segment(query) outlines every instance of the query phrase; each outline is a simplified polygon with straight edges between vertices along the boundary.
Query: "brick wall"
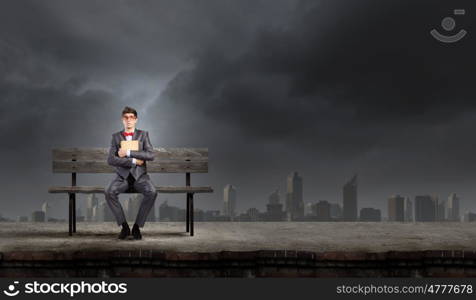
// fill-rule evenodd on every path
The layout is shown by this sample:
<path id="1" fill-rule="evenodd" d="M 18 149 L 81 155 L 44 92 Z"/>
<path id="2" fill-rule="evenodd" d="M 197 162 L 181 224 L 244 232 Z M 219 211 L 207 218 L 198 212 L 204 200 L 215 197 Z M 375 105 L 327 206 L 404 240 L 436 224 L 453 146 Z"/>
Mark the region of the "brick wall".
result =
<path id="1" fill-rule="evenodd" d="M 134 251 L 84 251 L 68 252 L 46 251 L 15 251 L 0 253 L 0 277 L 158 277 L 356 277 L 476 277 L 476 251 L 450 251 L 446 250 L 436 251 L 395 251 L 370 253 L 366 252 L 316 252 L 276 250 L 246 251 L 240 252 L 226 251 L 206 253 L 196 252 L 180 252 L 145 250 Z"/>

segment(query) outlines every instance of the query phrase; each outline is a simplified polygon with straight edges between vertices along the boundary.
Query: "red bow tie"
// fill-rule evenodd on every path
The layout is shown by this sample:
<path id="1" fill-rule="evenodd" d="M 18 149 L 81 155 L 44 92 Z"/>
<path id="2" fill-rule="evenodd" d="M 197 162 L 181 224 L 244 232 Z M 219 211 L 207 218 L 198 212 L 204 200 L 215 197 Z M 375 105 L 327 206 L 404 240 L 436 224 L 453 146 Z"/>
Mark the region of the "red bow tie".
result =
<path id="1" fill-rule="evenodd" d="M 123 132 L 123 135 L 127 137 L 128 136 L 133 136 L 134 133 L 133 132 L 127 133 L 129 132 Z"/>

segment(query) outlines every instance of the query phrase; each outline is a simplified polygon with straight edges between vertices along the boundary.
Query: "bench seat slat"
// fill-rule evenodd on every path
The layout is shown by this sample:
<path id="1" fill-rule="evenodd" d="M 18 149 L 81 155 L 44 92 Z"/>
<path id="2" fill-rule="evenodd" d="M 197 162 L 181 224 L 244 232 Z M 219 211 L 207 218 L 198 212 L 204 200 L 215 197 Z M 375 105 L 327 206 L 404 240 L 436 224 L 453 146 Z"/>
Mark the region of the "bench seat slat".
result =
<path id="1" fill-rule="evenodd" d="M 104 193 L 106 187 L 102 186 L 53 186 L 48 189 L 48 193 L 82 193 L 86 194 L 95 193 Z M 212 187 L 206 186 L 156 186 L 156 190 L 160 193 L 212 193 L 213 191 Z"/>
<path id="2" fill-rule="evenodd" d="M 146 162 L 148 173 L 207 173 L 208 171 L 208 161 L 194 161 L 158 160 Z M 114 173 L 115 171 L 114 167 L 109 165 L 105 160 L 99 161 L 90 160 L 92 161 L 53 161 L 53 173 Z"/>

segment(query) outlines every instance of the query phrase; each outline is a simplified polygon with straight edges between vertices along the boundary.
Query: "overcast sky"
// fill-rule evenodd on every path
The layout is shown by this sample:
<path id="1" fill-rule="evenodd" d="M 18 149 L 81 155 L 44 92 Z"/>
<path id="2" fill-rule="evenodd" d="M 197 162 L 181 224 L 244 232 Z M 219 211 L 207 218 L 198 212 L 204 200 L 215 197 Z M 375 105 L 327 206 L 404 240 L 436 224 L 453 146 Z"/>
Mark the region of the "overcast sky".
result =
<path id="1" fill-rule="evenodd" d="M 462 208 L 476 210 L 476 115 L 474 13 L 474 1 L 267 0 L 109 1 L 0 1 L 0 131 L 2 160 L 0 213 L 8 217 L 27 215 L 49 200 L 57 217 L 65 217 L 67 196 L 47 194 L 48 186 L 68 184 L 70 177 L 65 174 L 52 175 L 50 149 L 58 147 L 108 147 L 112 133 L 121 129 L 120 113 L 125 104 L 135 107 L 139 114 L 138 128 L 149 131 L 154 147 L 209 147 L 209 174 L 192 175 L 192 184 L 213 186 L 215 193 L 196 195 L 196 208 L 221 210 L 224 186 L 229 183 L 237 187 L 239 211 L 253 206 L 263 211 L 269 195 L 278 187 L 284 201 L 286 176 L 295 170 L 303 176 L 305 202 L 327 201 L 342 203 L 342 185 L 358 172 L 358 207 L 377 207 L 386 215 L 387 198 L 394 193 L 412 197 L 421 194 L 435 194 L 445 200 L 453 191 L 462 198 Z M 449 35 L 465 28 L 469 33 L 460 41 L 451 45 L 438 42 L 428 33 L 434 28 Z M 114 175 L 78 174 L 78 184 L 106 185 Z M 156 184 L 184 184 L 182 175 L 152 175 Z M 157 206 L 168 198 L 170 204 L 183 207 L 185 196 L 158 195 Z M 456 28 L 448 33 L 441 28 L 441 19 L 452 16 L 456 21 Z M 466 9 L 466 15 L 453 16 L 454 8 Z"/>

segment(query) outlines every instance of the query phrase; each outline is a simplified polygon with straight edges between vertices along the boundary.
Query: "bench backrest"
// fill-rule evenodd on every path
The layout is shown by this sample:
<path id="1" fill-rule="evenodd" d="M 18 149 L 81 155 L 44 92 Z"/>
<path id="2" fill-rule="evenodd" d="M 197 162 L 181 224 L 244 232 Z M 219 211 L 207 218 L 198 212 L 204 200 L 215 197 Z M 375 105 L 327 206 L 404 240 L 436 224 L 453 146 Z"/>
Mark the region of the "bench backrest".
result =
<path id="1" fill-rule="evenodd" d="M 155 160 L 146 162 L 148 173 L 208 173 L 208 148 L 154 148 Z M 53 173 L 114 173 L 114 167 L 107 164 L 107 156 L 110 148 L 58 148 L 52 150 Z"/>

